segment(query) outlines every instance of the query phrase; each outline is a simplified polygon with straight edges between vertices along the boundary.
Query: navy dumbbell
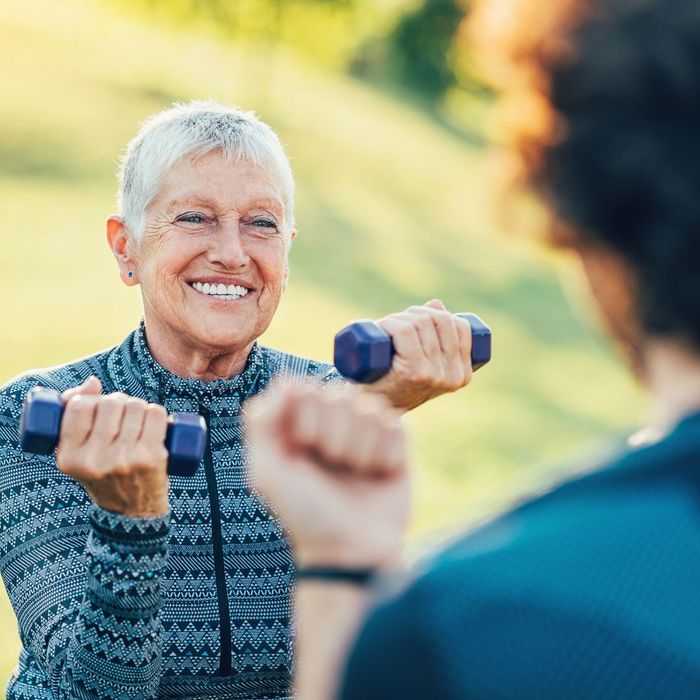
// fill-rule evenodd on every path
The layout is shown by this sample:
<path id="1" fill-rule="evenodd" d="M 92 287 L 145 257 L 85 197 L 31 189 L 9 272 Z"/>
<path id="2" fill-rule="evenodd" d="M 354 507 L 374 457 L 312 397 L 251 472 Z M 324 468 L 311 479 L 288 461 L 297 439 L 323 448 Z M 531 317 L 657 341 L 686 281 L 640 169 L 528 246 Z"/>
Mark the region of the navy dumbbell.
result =
<path id="1" fill-rule="evenodd" d="M 344 376 L 362 383 L 372 383 L 388 373 L 391 367 L 394 350 L 390 335 L 373 321 L 358 321 L 341 330 L 335 337 L 334 362 L 336 369 Z M 472 366 L 475 371 L 491 360 L 491 330 L 478 315 L 470 313 L 459 313 L 458 316 L 468 321 L 471 327 L 472 337 L 472 347 L 471 354 Z"/>
<path id="2" fill-rule="evenodd" d="M 41 387 L 35 387 L 29 391 L 24 404 L 20 426 L 20 443 L 23 451 L 36 454 L 47 455 L 52 453 L 58 444 L 61 424 L 65 403 L 59 392 Z M 165 444 L 169 454 L 168 471 L 169 475 L 192 476 L 203 456 L 205 450 L 207 430 L 205 421 L 201 416 L 191 413 L 174 413 L 169 416 Z"/>

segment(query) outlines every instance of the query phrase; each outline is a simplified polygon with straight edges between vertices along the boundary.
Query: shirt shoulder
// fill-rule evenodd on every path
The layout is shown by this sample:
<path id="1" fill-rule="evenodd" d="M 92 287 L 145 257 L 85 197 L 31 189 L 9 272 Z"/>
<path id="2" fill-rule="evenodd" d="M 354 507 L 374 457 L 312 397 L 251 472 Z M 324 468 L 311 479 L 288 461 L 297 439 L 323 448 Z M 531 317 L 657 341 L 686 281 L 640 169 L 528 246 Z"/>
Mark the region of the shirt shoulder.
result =
<path id="1" fill-rule="evenodd" d="M 113 349 L 109 349 L 68 363 L 45 368 L 30 369 L 7 381 L 0 389 L 0 396 L 25 395 L 32 387 L 41 386 L 59 391 L 64 391 L 80 384 L 91 376 L 96 376 L 102 380 L 107 379 L 107 360 Z"/>
<path id="2" fill-rule="evenodd" d="M 28 370 L 6 382 L 0 389 L 0 447 L 18 444 L 18 429 L 23 405 L 27 395 L 32 388 L 39 386 L 62 392 L 68 389 L 79 385 L 90 376 L 97 376 L 103 383 L 108 385 L 107 358 L 110 351 L 106 351 L 69 363 L 52 367 Z"/>
<path id="3" fill-rule="evenodd" d="M 412 680 L 444 689 L 433 697 L 536 697 L 541 698 L 692 697 L 700 685 L 700 643 L 695 632 L 700 624 L 695 592 L 700 585 L 700 563 L 695 555 L 699 547 L 696 464 L 700 458 L 700 431 L 694 436 L 677 436 L 648 448 L 628 452 L 517 507 L 475 531 L 461 536 L 433 559 L 400 595 L 376 608 L 360 636 L 347 671 L 345 687 L 353 689 L 353 677 L 366 678 L 380 672 L 370 659 L 371 650 L 389 649 L 387 664 L 429 677 Z M 418 670 L 414 643 L 428 654 L 425 666 Z M 354 700 L 361 695 L 354 691 L 343 695 L 343 700 Z M 402 698 L 420 697 L 409 690 Z"/>
<path id="4" fill-rule="evenodd" d="M 344 379 L 331 364 L 262 346 L 261 348 L 266 357 L 269 364 L 271 376 L 284 375 L 293 379 L 306 380 L 318 379 L 327 382 L 337 382 Z"/>

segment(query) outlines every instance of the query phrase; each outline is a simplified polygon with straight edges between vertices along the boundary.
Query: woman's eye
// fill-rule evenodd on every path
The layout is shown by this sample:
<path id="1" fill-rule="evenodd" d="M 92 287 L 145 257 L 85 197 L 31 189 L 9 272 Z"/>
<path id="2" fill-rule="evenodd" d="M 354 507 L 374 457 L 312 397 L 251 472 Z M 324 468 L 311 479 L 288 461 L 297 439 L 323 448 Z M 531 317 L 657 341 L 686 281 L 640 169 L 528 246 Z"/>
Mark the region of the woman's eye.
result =
<path id="1" fill-rule="evenodd" d="M 276 230 L 278 228 L 277 223 L 275 220 L 267 218 L 257 218 L 253 220 L 253 224 L 258 227 L 272 229 Z"/>
<path id="2" fill-rule="evenodd" d="M 200 224 L 205 223 L 206 219 L 204 215 L 198 213 L 190 212 L 177 217 L 176 221 L 181 222 L 196 224 Z"/>

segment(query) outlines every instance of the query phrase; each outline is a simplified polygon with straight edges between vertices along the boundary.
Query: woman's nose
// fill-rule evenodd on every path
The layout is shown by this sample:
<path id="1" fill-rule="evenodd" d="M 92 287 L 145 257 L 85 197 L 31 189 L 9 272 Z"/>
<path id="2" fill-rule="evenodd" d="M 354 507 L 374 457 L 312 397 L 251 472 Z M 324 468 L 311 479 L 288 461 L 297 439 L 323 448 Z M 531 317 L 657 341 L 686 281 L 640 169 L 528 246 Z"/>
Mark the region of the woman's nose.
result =
<path id="1" fill-rule="evenodd" d="M 221 225 L 213 241 L 208 255 L 210 262 L 219 264 L 229 269 L 239 269 L 246 266 L 250 259 L 248 254 L 237 222 L 232 221 Z"/>

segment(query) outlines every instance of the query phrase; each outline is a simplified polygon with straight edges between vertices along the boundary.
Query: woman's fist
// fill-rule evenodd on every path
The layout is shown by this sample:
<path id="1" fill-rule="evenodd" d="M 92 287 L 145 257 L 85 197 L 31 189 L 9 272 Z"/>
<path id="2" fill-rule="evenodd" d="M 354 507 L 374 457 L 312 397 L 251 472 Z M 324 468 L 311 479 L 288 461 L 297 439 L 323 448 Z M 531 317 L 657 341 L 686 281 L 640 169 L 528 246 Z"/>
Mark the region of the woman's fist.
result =
<path id="1" fill-rule="evenodd" d="M 167 451 L 164 445 L 167 427 L 167 413 L 164 408 L 121 393 L 101 395 L 101 383 L 93 376 L 82 385 L 63 394 L 66 403 L 63 416 L 57 460 L 59 470 L 82 484 L 94 502 L 107 510 L 132 517 L 145 517 L 163 515 L 168 509 Z"/>
<path id="2" fill-rule="evenodd" d="M 251 471 L 254 484 L 276 511 L 289 534 L 298 561 L 303 565 L 332 565 L 350 567 L 377 567 L 390 563 L 398 556 L 409 516 L 410 494 L 405 435 L 398 413 L 383 398 L 347 388 L 337 391 L 310 386 L 301 389 L 278 385 L 245 405 L 251 460 Z"/>
<path id="3" fill-rule="evenodd" d="M 473 373 L 471 362 L 472 336 L 469 322 L 449 312 L 441 301 L 434 299 L 421 306 L 412 306 L 403 312 L 389 315 L 375 322 L 391 337 L 395 352 L 390 373 L 373 383 L 363 385 L 364 391 L 385 395 L 399 410 L 410 410 L 440 395 L 456 391 L 469 384 Z"/>

